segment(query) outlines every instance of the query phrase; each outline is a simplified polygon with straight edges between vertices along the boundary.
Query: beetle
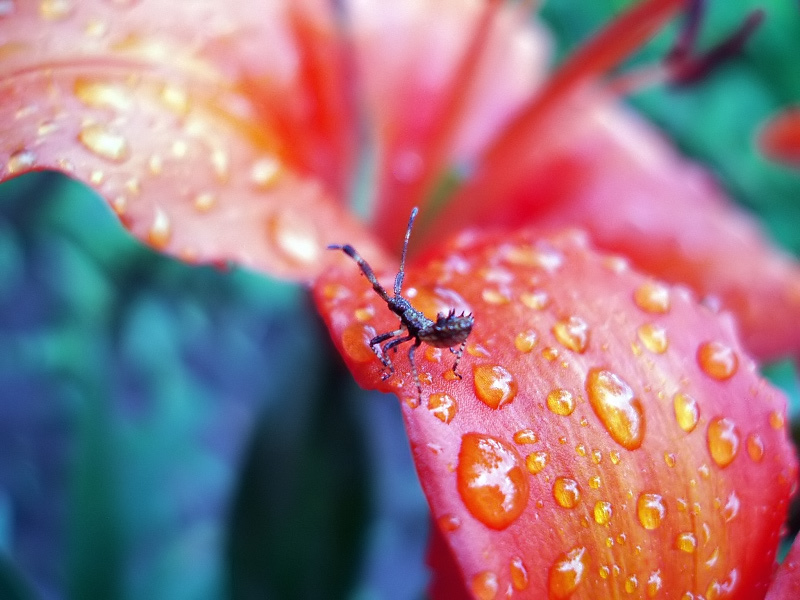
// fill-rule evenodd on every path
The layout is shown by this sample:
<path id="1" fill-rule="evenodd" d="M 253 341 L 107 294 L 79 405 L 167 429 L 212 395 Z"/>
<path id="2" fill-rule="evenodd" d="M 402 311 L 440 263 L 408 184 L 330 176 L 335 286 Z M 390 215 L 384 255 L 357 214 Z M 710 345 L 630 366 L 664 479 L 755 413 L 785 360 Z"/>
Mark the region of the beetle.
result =
<path id="1" fill-rule="evenodd" d="M 396 275 L 394 285 L 394 296 L 390 295 L 377 279 L 371 267 L 350 244 L 341 245 L 333 244 L 327 247 L 331 250 L 341 250 L 356 262 L 378 295 L 386 302 L 389 309 L 399 317 L 401 325 L 398 329 L 374 336 L 368 344 L 384 366 L 383 381 L 394 375 L 394 366 L 388 354 L 390 350 L 396 352 L 400 344 L 414 341 L 408 352 L 413 377 L 416 384 L 419 398 L 421 399 L 422 391 L 414 359 L 415 351 L 423 342 L 436 348 L 447 348 L 456 356 L 452 369 L 454 375 L 461 379 L 457 368 L 474 323 L 474 316 L 463 312 L 457 315 L 453 308 L 447 313 L 439 313 L 435 321 L 427 317 L 419 310 L 413 307 L 409 300 L 402 295 L 402 289 L 405 272 L 405 262 L 410 236 L 414 221 L 418 213 L 418 207 L 413 207 L 405 235 L 399 270 Z"/>

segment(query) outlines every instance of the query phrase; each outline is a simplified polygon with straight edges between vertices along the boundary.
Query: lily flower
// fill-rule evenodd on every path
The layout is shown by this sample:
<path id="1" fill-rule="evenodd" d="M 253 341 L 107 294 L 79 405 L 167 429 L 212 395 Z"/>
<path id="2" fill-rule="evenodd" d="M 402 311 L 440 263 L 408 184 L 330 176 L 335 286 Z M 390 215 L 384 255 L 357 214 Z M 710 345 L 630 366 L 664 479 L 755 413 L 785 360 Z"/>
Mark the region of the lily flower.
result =
<path id="1" fill-rule="evenodd" d="M 800 583 L 798 542 L 776 576 L 776 554 L 798 475 L 795 452 L 786 432 L 786 397 L 759 375 L 758 362 L 798 353 L 800 345 L 800 264 L 774 246 L 704 168 L 682 157 L 656 130 L 619 102 L 620 91 L 637 83 L 611 73 L 688 3 L 680 0 L 645 0 L 633 5 L 550 73 L 549 34 L 530 14 L 532 3 L 495 0 L 358 0 L 135 2 L 44 0 L 0 2 L 0 162 L 3 180 L 34 170 L 55 169 L 95 188 L 134 236 L 158 250 L 192 263 L 234 263 L 311 286 L 315 303 L 340 354 L 360 385 L 398 395 L 417 470 L 434 522 L 429 558 L 434 574 L 430 592 L 436 598 L 789 598 Z M 352 260 L 327 246 L 349 244 L 370 265 L 384 289 L 392 291 L 409 214 L 419 205 L 419 221 L 412 232 L 401 295 L 432 321 L 451 310 L 475 317 L 455 373 L 452 353 L 431 343 L 378 356 L 369 345 L 374 336 L 399 329 L 398 318 Z M 664 66 L 643 75 L 685 84 L 737 49 L 761 19 L 752 17 L 716 54 L 698 54 L 688 33 Z"/>

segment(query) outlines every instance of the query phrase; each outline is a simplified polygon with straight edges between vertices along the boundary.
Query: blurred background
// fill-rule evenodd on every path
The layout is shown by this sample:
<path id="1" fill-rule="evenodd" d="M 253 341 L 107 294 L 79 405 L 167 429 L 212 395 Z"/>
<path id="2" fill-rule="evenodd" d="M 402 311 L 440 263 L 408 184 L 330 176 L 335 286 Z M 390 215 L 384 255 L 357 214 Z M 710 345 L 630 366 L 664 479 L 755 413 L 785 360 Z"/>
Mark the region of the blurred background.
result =
<path id="1" fill-rule="evenodd" d="M 26 175 L 0 186 L 0 599 L 115 598 L 125 599 L 304 598 L 425 598 L 427 511 L 412 464 L 396 398 L 358 390 L 336 355 L 304 289 L 236 268 L 191 267 L 161 256 L 131 239 L 91 190 L 54 173 Z M 800 103 L 800 5 L 788 0 L 713 2 L 701 37 L 706 48 L 736 27 L 750 8 L 765 6 L 768 17 L 741 57 L 692 88 L 677 90 L 658 87 L 630 99 L 686 153 L 704 163 L 782 247 L 800 256 L 800 173 L 768 162 L 759 155 L 752 138 L 762 122 L 782 106 Z M 557 59 L 627 4 L 622 1 L 549 0 L 542 11 L 558 42 Z M 790 395 L 792 423 L 797 432 L 800 399 L 796 366 L 789 360 L 764 367 L 766 375 Z M 640 53 L 634 62 L 653 63 L 670 47 L 674 26 Z"/>

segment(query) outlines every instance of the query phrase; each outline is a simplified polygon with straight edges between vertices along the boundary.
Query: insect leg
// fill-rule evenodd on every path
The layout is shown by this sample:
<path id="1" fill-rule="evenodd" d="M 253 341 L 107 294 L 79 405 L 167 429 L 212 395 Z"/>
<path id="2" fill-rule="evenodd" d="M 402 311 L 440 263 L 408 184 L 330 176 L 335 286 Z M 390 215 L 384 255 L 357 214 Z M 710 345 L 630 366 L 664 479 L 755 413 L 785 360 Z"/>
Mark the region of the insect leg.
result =
<path id="1" fill-rule="evenodd" d="M 370 266 L 351 245 L 347 244 L 343 245 L 335 245 L 328 245 L 328 249 L 333 250 L 340 249 L 354 260 L 359 266 L 362 272 L 367 278 L 372 285 L 373 289 L 382 297 L 384 301 L 389 301 L 389 297 L 387 292 L 379 282 Z"/>
<path id="2" fill-rule="evenodd" d="M 382 351 L 385 354 L 383 359 L 385 367 L 389 368 L 389 373 L 383 374 L 385 375 L 381 378 L 385 380 L 393 374 L 394 374 L 394 366 L 388 356 L 388 351 L 394 349 L 399 345 L 412 339 L 414 336 L 408 335 L 403 337 L 399 337 L 388 342 L 383 346 Z M 401 329 L 401 333 L 406 331 Z"/>
<path id="3" fill-rule="evenodd" d="M 452 369 L 453 374 L 459 379 L 463 379 L 462 378 L 461 374 L 457 372 L 457 368 L 464 351 L 466 344 L 466 339 L 459 346 L 458 350 L 454 350 L 451 348 L 453 347 L 449 348 L 452 353 L 456 355 L 456 357 Z"/>
<path id="4" fill-rule="evenodd" d="M 369 344 L 374 353 L 380 360 L 388 372 L 384 372 L 382 379 L 387 379 L 390 375 L 394 373 L 394 368 L 390 358 L 384 352 L 381 348 L 380 344 L 389 339 L 400 335 L 406 331 L 402 328 L 397 330 L 378 335 L 370 340 Z"/>
<path id="5" fill-rule="evenodd" d="M 414 207 L 411 213 L 406 232 L 404 242 L 401 258 L 400 267 L 395 279 L 394 290 L 395 296 L 399 296 L 401 293 L 404 276 L 404 271 L 406 255 L 413 223 L 418 213 L 418 208 Z"/>
<path id="6" fill-rule="evenodd" d="M 421 402 L 422 391 L 420 381 L 419 383 L 419 378 L 415 363 L 414 357 L 415 351 L 420 344 L 421 344 L 421 340 L 417 338 L 414 344 L 410 347 L 408 355 L 411 366 L 412 371 L 412 375 L 417 388 L 419 401 Z"/>

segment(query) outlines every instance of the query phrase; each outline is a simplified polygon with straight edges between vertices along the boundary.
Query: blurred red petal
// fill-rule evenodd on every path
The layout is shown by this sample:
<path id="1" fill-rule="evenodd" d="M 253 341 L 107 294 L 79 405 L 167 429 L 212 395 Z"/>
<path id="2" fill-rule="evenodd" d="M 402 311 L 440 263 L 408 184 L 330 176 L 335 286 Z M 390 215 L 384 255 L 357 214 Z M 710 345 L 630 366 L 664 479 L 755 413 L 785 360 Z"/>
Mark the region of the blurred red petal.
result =
<path id="1" fill-rule="evenodd" d="M 697 293 L 735 314 L 746 349 L 765 360 L 800 351 L 800 328 L 785 326 L 800 321 L 800 265 L 769 242 L 754 220 L 735 207 L 705 169 L 679 156 L 660 134 L 634 114 L 594 95 L 585 94 L 582 99 L 561 107 L 529 148 L 527 175 L 517 184 L 514 199 L 502 204 L 483 202 L 473 214 L 463 215 L 456 199 L 439 223 L 447 227 L 457 227 L 465 219 L 480 223 L 513 225 L 530 221 L 544 227 L 580 226 L 590 231 L 594 242 L 603 249 L 624 254 L 642 270 L 675 283 L 686 283 Z"/>
<path id="2" fill-rule="evenodd" d="M 452 354 L 423 345 L 415 354 L 424 393 L 418 398 L 404 347 L 393 358 L 398 373 L 382 382 L 380 363 L 366 344 L 373 335 L 397 328 L 397 320 L 348 259 L 317 283 L 315 296 L 338 348 L 361 385 L 399 394 L 417 467 L 437 524 L 454 553 L 466 583 L 475 597 L 493 597 L 511 591 L 523 598 L 615 598 L 631 592 L 677 596 L 689 592 L 707 597 L 763 598 L 798 467 L 784 427 L 785 398 L 762 379 L 736 339 L 731 320 L 697 303 L 686 289 L 669 287 L 630 270 L 623 259 L 603 256 L 586 247 L 582 235 L 570 233 L 544 238 L 526 232 L 482 237 L 467 232 L 424 267 L 408 269 L 406 295 L 430 315 L 451 308 L 474 311 L 475 325 L 459 369 L 464 380 L 451 377 Z M 383 282 L 390 284 L 395 273 L 381 273 Z"/>
<path id="3" fill-rule="evenodd" d="M 800 597 L 800 538 L 796 538 L 788 554 L 778 568 L 765 600 L 793 600 Z"/>
<path id="4" fill-rule="evenodd" d="M 133 234 L 154 246 L 188 260 L 234 260 L 284 277 L 311 278 L 324 267 L 332 231 L 371 243 L 334 197 L 337 183 L 308 181 L 295 174 L 309 169 L 314 157 L 300 156 L 293 149 L 299 142 L 261 119 L 252 99 L 239 90 L 243 80 L 270 79 L 289 92 L 303 86 L 306 62 L 296 54 L 331 37 L 331 24 L 325 29 L 325 15 L 310 2 L 299 4 L 244 2 L 230 6 L 210 1 L 166 3 L 145 0 L 133 3 L 86 2 L 13 3 L 13 11 L 0 20 L 4 41 L 0 64 L 0 118 L 3 124 L 2 179 L 41 168 L 58 169 L 91 185 L 103 195 Z M 276 112 L 297 101 L 296 96 L 272 96 Z M 341 141 L 333 136 L 328 154 L 340 156 Z M 264 56 L 264 40 L 269 38 L 273 51 Z M 307 92 L 316 96 L 322 83 Z M 325 147 L 308 152 L 326 153 Z"/>
<path id="5" fill-rule="evenodd" d="M 768 122 L 760 133 L 758 142 L 763 152 L 772 159 L 800 169 L 800 107 L 792 107 L 785 110 L 774 117 Z"/>

